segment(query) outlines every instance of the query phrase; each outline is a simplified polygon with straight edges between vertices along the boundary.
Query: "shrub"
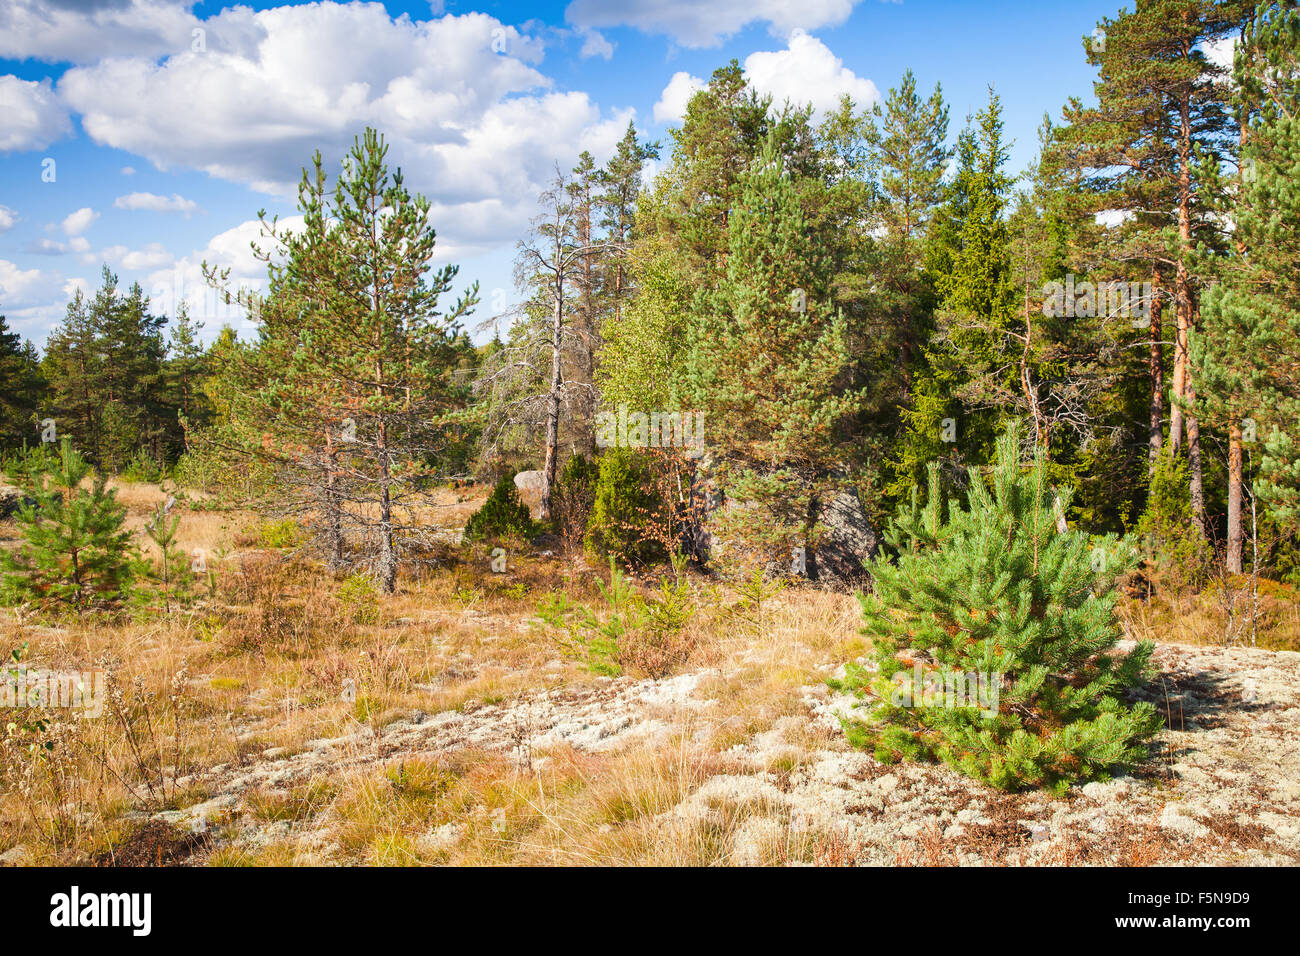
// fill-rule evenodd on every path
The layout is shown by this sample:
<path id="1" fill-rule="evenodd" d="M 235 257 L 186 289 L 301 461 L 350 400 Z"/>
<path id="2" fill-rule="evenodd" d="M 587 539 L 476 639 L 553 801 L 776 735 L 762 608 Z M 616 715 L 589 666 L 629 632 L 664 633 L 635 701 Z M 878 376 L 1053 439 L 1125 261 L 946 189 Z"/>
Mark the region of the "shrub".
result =
<path id="1" fill-rule="evenodd" d="M 122 479 L 128 482 L 143 483 L 159 483 L 166 475 L 165 469 L 144 451 L 140 450 L 133 457 L 121 472 Z"/>
<path id="2" fill-rule="evenodd" d="M 667 556 L 661 543 L 647 535 L 647 528 L 664 509 L 664 502 L 655 490 L 654 477 L 647 462 L 640 456 L 626 449 L 616 449 L 603 455 L 600 459 L 586 539 L 587 547 L 594 552 L 641 564 L 664 560 Z"/>
<path id="3" fill-rule="evenodd" d="M 1110 769 L 1139 762 L 1161 721 L 1150 703 L 1125 706 L 1118 695 L 1143 677 L 1153 647 L 1143 641 L 1127 656 L 1114 651 L 1121 632 L 1115 613 L 1119 568 L 1092 561 L 1086 534 L 1057 531 L 1058 507 L 1068 506 L 1068 493 L 1057 504 L 1041 454 L 1025 472 L 1018 462 L 1016 429 L 1012 428 L 999 440 L 990 483 L 972 467 L 966 508 L 950 501 L 948 520 L 941 520 L 936 470 L 931 471 L 931 499 L 924 511 L 902 512 L 889 535 L 900 553 L 896 565 L 879 558 L 873 568 L 875 594 L 861 598 L 867 633 L 874 643 L 874 666 L 850 666 L 843 685 L 865 700 L 868 718 L 845 723 L 852 743 L 873 747 L 879 760 L 939 759 L 1003 790 L 1038 784 L 1061 794 L 1071 782 L 1106 776 Z M 980 674 L 991 692 L 972 707 L 952 693 L 948 700 L 914 696 L 915 676 L 927 687 L 953 689 Z"/>
<path id="4" fill-rule="evenodd" d="M 537 525 L 532 519 L 528 508 L 520 499 L 512 477 L 507 475 L 499 480 L 490 496 L 480 509 L 470 516 L 463 531 L 465 541 L 490 540 L 509 538 L 529 538 L 538 533 Z"/>
<path id="5" fill-rule="evenodd" d="M 338 588 L 337 598 L 346 616 L 352 623 L 360 625 L 371 625 L 379 623 L 380 613 L 378 594 L 373 577 L 367 573 L 358 572 L 347 577 Z"/>
<path id="6" fill-rule="evenodd" d="M 661 582 L 658 593 L 645 597 L 636 590 L 610 557 L 610 585 L 598 580 L 597 584 L 606 607 L 603 614 L 584 605 L 575 604 L 562 592 L 552 593 L 538 605 L 538 613 L 566 654 L 584 663 L 593 674 L 616 677 L 627 668 L 657 679 L 666 676 L 673 668 L 686 662 L 696 643 L 683 631 L 697 609 L 685 571 L 686 559 L 679 557 L 673 559 L 674 576 Z"/>
<path id="7" fill-rule="evenodd" d="M 1135 530 L 1144 548 L 1148 565 L 1155 571 L 1168 574 L 1176 588 L 1187 587 L 1201 588 L 1209 583 L 1214 562 L 1214 549 L 1208 540 L 1194 529 L 1189 487 L 1189 465 L 1185 458 L 1162 453 L 1158 456 L 1150 484 L 1147 504 Z"/>
<path id="8" fill-rule="evenodd" d="M 588 459 L 580 454 L 575 454 L 568 459 L 557 475 L 556 486 L 553 496 L 553 517 L 555 529 L 566 551 L 573 552 L 582 547 L 595 496 L 600 463 Z"/>
<path id="9" fill-rule="evenodd" d="M 302 532 L 294 518 L 287 517 L 277 520 L 264 520 L 257 527 L 257 540 L 261 547 L 271 549 L 290 549 L 298 547 L 302 541 Z"/>

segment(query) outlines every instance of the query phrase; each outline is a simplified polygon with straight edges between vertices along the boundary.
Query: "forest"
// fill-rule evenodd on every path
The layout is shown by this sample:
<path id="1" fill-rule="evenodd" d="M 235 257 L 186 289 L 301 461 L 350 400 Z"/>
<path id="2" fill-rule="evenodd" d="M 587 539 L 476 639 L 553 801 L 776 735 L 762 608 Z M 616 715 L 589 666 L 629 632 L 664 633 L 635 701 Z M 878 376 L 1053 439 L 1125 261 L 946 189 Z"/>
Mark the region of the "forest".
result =
<path id="1" fill-rule="evenodd" d="M 119 852 L 63 816 L 68 805 L 103 805 L 103 791 L 62 799 L 96 773 L 154 815 L 204 804 L 204 829 L 166 838 L 159 853 L 310 863 L 329 858 L 286 838 L 268 851 L 239 844 L 232 802 L 176 796 L 202 776 L 180 728 L 223 702 L 183 711 L 164 671 L 206 667 L 202 693 L 293 698 L 285 714 L 339 712 L 383 735 L 425 687 L 436 687 L 444 708 L 523 706 L 523 672 L 560 658 L 575 682 L 693 680 L 748 640 L 785 647 L 751 687 L 729 691 L 758 735 L 791 719 L 808 684 L 849 706 L 825 725 L 878 773 L 898 761 L 945 765 L 993 792 L 1064 794 L 1130 774 L 1176 774 L 1169 734 L 1186 732 L 1182 702 L 1170 709 L 1171 655 L 1300 651 L 1300 12 L 1290 2 L 1148 0 L 1105 19 L 1078 46 L 1097 80 L 1042 121 L 1033 164 L 1014 170 L 997 89 L 969 116 L 952 116 L 939 77 L 903 74 L 875 105 L 844 99 L 827 115 L 756 92 L 736 60 L 717 67 L 663 143 L 629 123 L 612 157 L 556 168 L 514 257 L 518 304 L 494 312 L 452 264 L 435 265 L 438 235 L 429 199 L 409 189 L 381 129 L 362 129 L 340 165 L 304 155 L 296 229 L 260 212 L 265 288 L 241 288 L 221 261 L 203 264 L 209 286 L 250 317 L 256 331 L 206 330 L 182 306 L 162 316 L 139 285 L 124 287 L 106 265 L 94 294 L 77 292 L 42 348 L 0 325 L 0 449 L 10 484 L 0 592 L 14 636 L 39 647 L 47 626 L 83 634 L 112 661 L 113 632 L 171 648 L 153 669 L 151 705 L 109 696 L 114 732 L 135 741 L 143 706 L 168 730 L 142 752 L 88 739 L 41 763 L 15 756 L 9 769 L 32 795 L 21 841 L 54 859 Z M 689 787 L 648 758 L 625 810 L 588 814 L 581 839 L 535 807 L 527 773 L 502 803 L 461 763 L 383 769 L 397 805 L 368 804 L 312 763 L 299 789 L 249 791 L 259 823 L 343 813 L 343 859 L 560 862 L 575 838 L 598 861 L 666 862 L 647 828 L 633 850 L 598 827 L 644 826 L 723 770 L 692 765 Z M 773 857 L 736 818 L 751 860 L 934 862 L 950 852 L 918 835 L 879 854 L 817 834 Z M 1122 841 L 1050 861 L 1169 862 L 1193 851 L 1174 834 L 1158 845 Z M 416 643 L 481 613 L 519 639 L 462 635 L 438 661 Z M 992 704 L 942 706 L 953 677 L 996 674 Z M 1292 838 L 1268 832 L 1246 848 L 1198 816 L 1223 853 L 1296 853 Z M 479 826 L 446 814 L 450 791 L 503 815 Z M 669 862 L 731 858 L 693 830 Z M 576 757 L 549 755 L 545 772 L 591 786 Z M 542 748 L 513 732 L 506 750 L 530 769 Z M 293 726 L 294 742 L 327 735 L 319 713 Z M 289 749 L 288 731 L 249 725 L 260 743 Z M 55 732 L 33 717 L 17 732 L 29 743 Z M 714 761 L 756 736 L 710 744 Z M 89 661 L 66 641 L 48 660 Z"/>

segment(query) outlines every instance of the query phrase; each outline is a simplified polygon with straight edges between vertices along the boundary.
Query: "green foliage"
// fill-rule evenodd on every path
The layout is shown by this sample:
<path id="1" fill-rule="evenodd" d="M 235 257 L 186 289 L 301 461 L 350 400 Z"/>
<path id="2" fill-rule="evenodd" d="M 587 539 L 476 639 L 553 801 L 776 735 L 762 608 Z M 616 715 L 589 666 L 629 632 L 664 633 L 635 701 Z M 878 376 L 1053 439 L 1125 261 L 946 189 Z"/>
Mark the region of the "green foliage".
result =
<path id="1" fill-rule="evenodd" d="M 1040 454 L 1026 470 L 1020 466 L 1014 427 L 997 442 L 997 456 L 988 479 L 972 467 L 966 507 L 951 505 L 945 521 L 934 506 L 903 517 L 893 536 L 902 546 L 896 564 L 881 558 L 874 567 L 875 591 L 861 597 L 866 633 L 874 644 L 873 666 L 850 666 L 844 685 L 868 702 L 869 716 L 847 726 L 853 743 L 873 748 L 880 759 L 941 760 L 978 779 L 1004 789 L 1043 785 L 1059 793 L 1072 782 L 1104 777 L 1111 769 L 1140 762 L 1161 721 L 1151 704 L 1123 705 L 1119 694 L 1142 679 L 1153 647 L 1145 642 L 1126 656 L 1115 651 L 1121 632 L 1115 613 L 1117 567 L 1094 566 L 1086 534 L 1057 531 L 1058 504 Z M 977 706 L 917 706 L 897 689 L 915 670 L 940 683 L 971 674 L 984 675 L 990 696 Z"/>
<path id="2" fill-rule="evenodd" d="M 117 276 L 104 268 L 101 288 L 88 300 L 78 289 L 62 323 L 51 332 L 41 366 L 50 390 L 40 416 L 54 419 L 60 435 L 70 435 L 94 465 L 109 474 L 120 472 L 140 451 L 157 463 L 172 460 L 179 452 L 183 440 L 176 406 L 165 376 L 166 344 L 163 331 L 167 319 L 152 312 L 150 301 L 137 283 L 124 292 L 119 289 Z"/>
<path id="3" fill-rule="evenodd" d="M 124 529 L 126 510 L 106 486 L 103 476 L 95 474 L 88 488 L 81 483 L 91 476 L 91 467 L 65 437 L 56 455 L 43 445 L 28 452 L 9 473 L 9 479 L 22 489 L 26 498 L 15 515 L 22 540 L 17 548 L 0 556 L 0 566 L 4 573 L 2 589 L 6 603 L 32 602 L 44 609 L 69 608 L 78 612 L 115 605 L 130 595 L 131 585 L 129 550 L 130 533 Z"/>
<path id="4" fill-rule="evenodd" d="M 691 643 L 681 639 L 682 632 L 697 610 L 689 582 L 685 574 L 686 558 L 677 555 L 672 561 L 673 575 L 662 580 L 657 592 L 647 597 L 640 594 L 610 557 L 610 584 L 596 580 L 604 605 L 599 611 L 573 602 L 562 592 L 553 592 L 538 605 L 538 617 L 569 656 L 580 661 L 595 675 L 618 676 L 626 667 L 633 667 L 654 678 L 664 677 L 676 665 L 683 663 L 689 654 Z"/>
<path id="5" fill-rule="evenodd" d="M 380 619 L 379 595 L 372 575 L 359 572 L 346 577 L 337 589 L 336 595 L 338 600 L 351 622 L 358 625 L 373 625 L 378 623 Z"/>
<path id="6" fill-rule="evenodd" d="M 566 545 L 572 547 L 580 546 L 585 537 L 587 526 L 594 503 L 599 472 L 599 462 L 576 453 L 568 459 L 558 473 L 553 498 L 553 521 L 557 532 Z"/>
<path id="7" fill-rule="evenodd" d="M 158 483 L 165 477 L 166 472 L 157 462 L 141 449 L 127 463 L 121 472 L 121 477 L 127 482 Z"/>
<path id="8" fill-rule="evenodd" d="M 491 494 L 480 509 L 470 516 L 466 523 L 463 536 L 465 541 L 496 540 L 515 538 L 527 539 L 535 536 L 540 529 L 531 517 L 529 509 L 520 498 L 512 476 L 506 474 L 498 481 Z"/>
<path id="9" fill-rule="evenodd" d="M 29 342 L 24 342 L 18 334 L 10 331 L 5 316 L 0 315 L 0 450 L 17 448 L 36 434 L 37 410 L 44 391 L 44 381 L 41 375 L 39 358 L 34 346 Z"/>
<path id="10" fill-rule="evenodd" d="M 195 597 L 197 582 L 189 557 L 176 546 L 176 535 L 181 516 L 169 514 L 175 498 L 158 506 L 152 518 L 145 528 L 146 535 L 158 547 L 159 557 L 156 562 L 141 556 L 138 577 L 151 579 L 155 587 L 151 589 L 139 588 L 134 596 L 138 602 L 150 599 L 149 589 L 162 599 L 164 612 L 170 613 L 173 602 L 188 603 Z"/>
<path id="11" fill-rule="evenodd" d="M 1183 585 L 1202 586 L 1208 582 L 1213 558 L 1213 548 L 1205 538 L 1194 530 L 1189 489 L 1189 467 L 1186 457 L 1173 458 L 1164 452 L 1157 459 L 1150 483 L 1146 506 L 1134 531 L 1142 544 L 1146 560 L 1157 570 L 1171 572 L 1175 581 Z"/>
<path id="12" fill-rule="evenodd" d="M 591 552 L 637 563 L 648 563 L 664 560 L 663 546 L 646 534 L 648 525 L 661 515 L 665 507 L 661 497 L 655 491 L 650 466 L 643 456 L 627 449 L 613 449 L 601 455 L 587 531 L 586 543 Z"/>
<path id="13" fill-rule="evenodd" d="M 256 530 L 257 539 L 260 547 L 271 549 L 293 549 L 301 546 L 303 539 L 302 531 L 297 522 L 291 516 L 276 520 L 264 520 L 258 523 Z"/>

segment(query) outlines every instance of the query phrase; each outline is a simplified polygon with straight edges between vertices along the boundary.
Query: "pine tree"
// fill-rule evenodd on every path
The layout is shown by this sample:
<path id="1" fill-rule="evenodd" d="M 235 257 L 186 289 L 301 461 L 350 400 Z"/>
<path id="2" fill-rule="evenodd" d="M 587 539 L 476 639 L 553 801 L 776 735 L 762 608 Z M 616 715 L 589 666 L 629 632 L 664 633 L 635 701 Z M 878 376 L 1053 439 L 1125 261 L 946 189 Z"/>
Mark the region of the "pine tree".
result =
<path id="1" fill-rule="evenodd" d="M 1222 249 L 1225 239 L 1220 218 L 1206 214 L 1217 205 L 1215 169 L 1235 148 L 1236 132 L 1223 87 L 1226 72 L 1206 57 L 1206 48 L 1236 32 L 1254 4 L 1251 0 L 1147 0 L 1099 24 L 1105 42 L 1089 44 L 1089 61 L 1099 67 L 1099 80 L 1094 86 L 1099 106 L 1085 109 L 1076 99 L 1065 108 L 1067 132 L 1061 139 L 1071 165 L 1087 173 L 1087 188 L 1079 193 L 1094 211 L 1110 210 L 1133 215 L 1118 235 L 1117 261 L 1146 263 L 1172 304 L 1175 322 L 1169 437 L 1170 454 L 1178 454 L 1186 446 L 1195 530 L 1204 534 L 1206 522 L 1200 424 L 1194 414 L 1197 388 L 1190 374 L 1188 344 L 1197 316 L 1197 302 L 1205 277 L 1195 270 L 1197 249 Z M 1155 392 L 1163 383 L 1159 312 L 1153 312 L 1150 333 L 1151 420 L 1148 440 L 1152 456 L 1157 450 Z"/>
<path id="2" fill-rule="evenodd" d="M 809 512 L 818 490 L 846 456 L 845 425 L 860 407 L 861 393 L 849 387 L 853 364 L 844 317 L 830 299 L 830 265 L 816 236 L 810 238 L 796 187 L 771 136 L 763 152 L 739 181 L 739 196 L 728 217 L 726 271 L 700 321 L 691 328 L 683 398 L 688 408 L 704 409 L 709 450 L 726 465 L 723 492 L 760 508 L 746 524 L 746 535 L 775 550 L 808 533 Z"/>
<path id="3" fill-rule="evenodd" d="M 5 316 L 0 315 L 0 449 L 12 449 L 21 447 L 25 440 L 30 443 L 36 437 L 37 413 L 42 398 L 44 382 L 40 374 L 40 365 L 34 347 L 15 332 L 10 332 Z"/>
<path id="4" fill-rule="evenodd" d="M 1202 329 L 1191 337 L 1192 366 L 1203 381 L 1200 407 L 1211 416 L 1226 420 L 1230 438 L 1227 567 L 1232 574 L 1242 571 L 1242 501 L 1243 447 L 1259 436 L 1261 477 L 1255 488 L 1284 527 L 1300 528 L 1300 371 L 1300 302 L 1294 279 L 1300 267 L 1300 179 L 1300 122 L 1296 118 L 1300 102 L 1300 11 L 1275 4 L 1250 25 L 1237 56 L 1236 71 L 1245 142 L 1234 199 L 1228 210 L 1233 222 L 1236 255 L 1224 264 L 1221 282 L 1205 292 L 1201 311 Z"/>
<path id="5" fill-rule="evenodd" d="M 9 479 L 23 489 L 26 499 L 16 516 L 23 541 L 16 550 L 0 555 L 0 566 L 4 570 L 3 590 L 9 603 L 32 602 L 45 609 L 69 608 L 80 612 L 117 603 L 130 594 L 129 531 L 124 529 L 126 510 L 107 487 L 103 475 L 96 475 L 88 488 L 81 485 L 93 472 L 88 462 L 71 446 L 70 439 L 65 436 L 56 455 L 43 445 L 28 452 L 10 471 Z"/>
<path id="6" fill-rule="evenodd" d="M 305 228 L 289 234 L 260 214 L 272 248 L 257 251 L 269 264 L 269 288 L 264 300 L 245 299 L 262 317 L 257 346 L 223 349 L 221 394 L 233 448 L 268 462 L 278 471 L 286 506 L 310 517 L 332 565 L 345 562 L 343 536 L 351 529 L 384 592 L 394 591 L 400 552 L 421 529 L 406 506 L 423 484 L 440 474 L 457 442 L 458 417 L 469 396 L 459 377 L 470 347 L 459 323 L 478 301 L 476 285 L 443 313 L 437 306 L 458 273 L 454 264 L 431 270 L 437 234 L 429 221 L 430 202 L 406 189 L 402 172 L 388 169 L 386 142 L 371 128 L 356 139 L 331 192 L 318 152 L 298 189 Z M 220 286 L 230 273 L 204 266 L 209 280 Z"/>
<path id="7" fill-rule="evenodd" d="M 904 402 L 909 398 L 911 370 L 929 326 L 929 314 L 933 308 L 934 291 L 932 281 L 921 268 L 928 226 L 944 194 L 943 176 L 950 153 L 947 148 L 948 112 L 938 83 L 928 99 L 923 100 L 918 93 L 914 75 L 909 69 L 904 75 L 899 88 L 890 90 L 883 105 L 875 104 L 867 144 L 879 176 L 881 199 L 876 221 L 885 231 L 889 269 L 882 278 L 889 286 L 896 303 L 901 369 L 907 384 L 903 396 Z"/>
<path id="8" fill-rule="evenodd" d="M 1072 782 L 1103 777 L 1112 769 L 1140 762 L 1161 721 L 1150 702 L 1129 707 L 1118 699 L 1122 691 L 1140 681 L 1153 647 L 1145 641 L 1127 655 L 1115 651 L 1122 632 L 1116 616 L 1116 568 L 1094 570 L 1087 535 L 1056 529 L 1060 505 L 1049 483 L 1041 448 L 1028 469 L 1021 466 L 1017 428 L 1013 425 L 999 438 L 990 475 L 971 467 L 966 507 L 949 500 L 946 520 L 939 500 L 937 466 L 932 467 L 927 508 L 902 511 L 889 539 L 899 552 L 896 564 L 882 557 L 873 568 L 874 592 L 860 598 L 875 664 L 849 667 L 845 685 L 863 698 L 870 714 L 847 725 L 852 742 L 873 749 L 879 759 L 940 760 L 1004 790 L 1041 785 L 1060 792 Z"/>

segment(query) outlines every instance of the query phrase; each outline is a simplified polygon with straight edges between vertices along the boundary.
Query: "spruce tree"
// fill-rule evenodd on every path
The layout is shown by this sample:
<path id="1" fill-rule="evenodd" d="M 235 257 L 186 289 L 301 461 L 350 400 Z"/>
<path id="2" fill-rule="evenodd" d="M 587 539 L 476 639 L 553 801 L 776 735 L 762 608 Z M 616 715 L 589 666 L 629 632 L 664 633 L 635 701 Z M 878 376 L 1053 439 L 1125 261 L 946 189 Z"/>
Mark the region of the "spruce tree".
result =
<path id="1" fill-rule="evenodd" d="M 1013 424 L 996 442 L 996 457 L 988 475 L 971 467 L 966 507 L 939 501 L 937 468 L 932 468 L 928 506 L 902 510 L 888 537 L 899 553 L 895 563 L 883 557 L 873 566 L 874 592 L 860 597 L 875 662 L 868 666 L 850 665 L 845 685 L 861 697 L 868 714 L 846 725 L 852 742 L 873 749 L 880 760 L 940 760 L 1004 790 L 1039 785 L 1060 792 L 1072 782 L 1105 777 L 1111 770 L 1140 762 L 1161 720 L 1150 703 L 1124 705 L 1119 695 L 1142 678 L 1153 648 L 1145 641 L 1128 654 L 1118 652 L 1116 567 L 1098 571 L 1092 564 L 1089 537 L 1077 531 L 1058 532 L 1059 502 L 1049 483 L 1041 447 L 1029 467 L 1021 466 L 1017 429 Z M 935 700 L 923 690 L 938 687 Z"/>

